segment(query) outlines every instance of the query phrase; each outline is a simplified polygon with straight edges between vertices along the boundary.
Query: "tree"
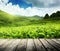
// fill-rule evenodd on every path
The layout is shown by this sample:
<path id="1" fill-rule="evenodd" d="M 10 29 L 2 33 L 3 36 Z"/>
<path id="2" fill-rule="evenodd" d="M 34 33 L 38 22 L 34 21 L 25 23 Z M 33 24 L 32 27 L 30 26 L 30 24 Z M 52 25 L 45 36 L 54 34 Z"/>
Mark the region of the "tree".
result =
<path id="1" fill-rule="evenodd" d="M 60 17 L 60 11 L 57 11 L 56 14 L 57 17 Z"/>
<path id="2" fill-rule="evenodd" d="M 50 16 L 50 18 L 55 19 L 60 19 L 60 11 L 55 12 L 57 13 L 52 13 Z"/>
<path id="3" fill-rule="evenodd" d="M 50 18 L 52 18 L 56 17 L 56 13 L 52 13 L 50 16 Z"/>
<path id="4" fill-rule="evenodd" d="M 48 19 L 49 17 L 49 15 L 47 13 L 44 17 L 44 19 Z"/>

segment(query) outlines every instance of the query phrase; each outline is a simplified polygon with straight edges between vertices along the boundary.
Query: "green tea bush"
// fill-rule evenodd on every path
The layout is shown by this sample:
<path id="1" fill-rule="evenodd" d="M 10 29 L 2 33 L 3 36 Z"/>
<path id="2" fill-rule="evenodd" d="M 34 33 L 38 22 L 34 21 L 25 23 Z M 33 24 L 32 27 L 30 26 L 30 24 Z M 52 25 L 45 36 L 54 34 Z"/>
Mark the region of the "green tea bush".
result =
<path id="1" fill-rule="evenodd" d="M 45 25 L 32 25 L 26 26 L 12 27 L 0 27 L 0 38 L 60 38 L 60 24 L 56 24 L 50 25 L 52 24 L 47 24 Z"/>

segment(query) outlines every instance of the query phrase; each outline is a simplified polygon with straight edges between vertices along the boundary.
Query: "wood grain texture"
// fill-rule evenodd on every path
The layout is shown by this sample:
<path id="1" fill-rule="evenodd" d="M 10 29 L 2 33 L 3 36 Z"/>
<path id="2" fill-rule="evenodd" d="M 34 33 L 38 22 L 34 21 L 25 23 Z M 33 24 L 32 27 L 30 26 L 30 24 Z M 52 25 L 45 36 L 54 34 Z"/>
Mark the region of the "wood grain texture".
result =
<path id="1" fill-rule="evenodd" d="M 60 39 L 0 39 L 0 51 L 60 51 Z"/>
<path id="2" fill-rule="evenodd" d="M 26 51 L 36 51 L 35 48 L 35 47 L 33 39 L 28 39 L 27 46 L 27 47 Z"/>
<path id="3" fill-rule="evenodd" d="M 50 39 L 47 39 L 48 43 L 54 47 L 56 48 L 54 49 L 58 49 L 56 50 L 60 51 L 60 45 L 54 41 Z"/>
<path id="4" fill-rule="evenodd" d="M 16 51 L 26 51 L 27 43 L 27 39 L 21 39 L 21 40 L 17 47 Z"/>
<path id="5" fill-rule="evenodd" d="M 49 44 L 45 39 L 40 39 L 41 42 L 44 46 L 46 50 L 47 51 L 57 51 L 54 47 Z"/>
<path id="6" fill-rule="evenodd" d="M 45 49 L 39 40 L 40 39 L 34 39 L 35 44 L 37 51 L 45 51 Z"/>

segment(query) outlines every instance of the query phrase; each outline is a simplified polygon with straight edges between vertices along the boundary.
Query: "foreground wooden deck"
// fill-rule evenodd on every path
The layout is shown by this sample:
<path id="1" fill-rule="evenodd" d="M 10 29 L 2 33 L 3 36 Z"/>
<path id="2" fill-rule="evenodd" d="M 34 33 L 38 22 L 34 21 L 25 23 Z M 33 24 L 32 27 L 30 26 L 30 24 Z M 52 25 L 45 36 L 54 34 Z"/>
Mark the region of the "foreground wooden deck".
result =
<path id="1" fill-rule="evenodd" d="M 0 39 L 0 51 L 60 51 L 60 39 Z"/>

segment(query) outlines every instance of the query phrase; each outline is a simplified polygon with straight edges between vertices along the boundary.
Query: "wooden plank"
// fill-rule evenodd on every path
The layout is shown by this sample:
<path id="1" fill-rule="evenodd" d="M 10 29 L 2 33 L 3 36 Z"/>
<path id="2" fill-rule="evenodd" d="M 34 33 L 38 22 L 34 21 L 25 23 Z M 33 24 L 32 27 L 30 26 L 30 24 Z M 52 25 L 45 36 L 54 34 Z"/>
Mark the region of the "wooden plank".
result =
<path id="1" fill-rule="evenodd" d="M 0 39 L 0 51 L 60 51 L 60 40 L 58 39 Z"/>
<path id="2" fill-rule="evenodd" d="M 37 50 L 35 51 L 45 51 L 45 49 L 39 40 L 40 39 L 34 39 L 34 42 Z"/>
<path id="3" fill-rule="evenodd" d="M 56 39 L 59 40 L 60 40 L 60 39 Z"/>
<path id="4" fill-rule="evenodd" d="M 26 51 L 27 43 L 27 39 L 22 39 L 18 45 L 16 49 L 16 51 Z"/>
<path id="5" fill-rule="evenodd" d="M 59 44 L 55 42 L 50 39 L 46 39 L 48 43 L 54 47 L 56 48 L 54 49 L 58 49 L 56 50 L 60 51 L 60 45 Z"/>
<path id="6" fill-rule="evenodd" d="M 55 39 L 58 40 L 60 43 L 60 39 Z"/>
<path id="7" fill-rule="evenodd" d="M 15 51 L 16 49 L 16 47 L 20 41 L 19 39 L 15 39 L 13 40 L 12 41 L 12 42 L 6 46 L 6 47 L 4 51 Z"/>
<path id="8" fill-rule="evenodd" d="M 60 45 L 60 41 L 56 39 L 51 39 L 54 41 Z"/>
<path id="9" fill-rule="evenodd" d="M 9 40 L 10 39 L 0 39 L 0 47 Z"/>
<path id="10" fill-rule="evenodd" d="M 27 47 L 26 51 L 36 51 L 36 50 L 33 39 L 28 39 L 27 46 Z"/>
<path id="11" fill-rule="evenodd" d="M 5 43 L 0 46 L 0 50 L 3 51 L 4 51 L 6 46 L 11 42 L 11 40 L 7 41 L 6 40 L 5 38 L 6 43 Z M 13 41 L 13 40 L 12 39 L 12 41 Z"/>
<path id="12" fill-rule="evenodd" d="M 0 51 L 3 51 L 3 47 L 2 47 L 6 42 L 7 44 L 8 39 L 0 39 Z"/>
<path id="13" fill-rule="evenodd" d="M 58 51 L 53 47 L 44 39 L 40 39 L 40 40 L 45 48 L 46 50 L 47 51 Z"/>
<path id="14" fill-rule="evenodd" d="M 59 39 L 56 39 L 59 43 L 60 41 Z"/>

